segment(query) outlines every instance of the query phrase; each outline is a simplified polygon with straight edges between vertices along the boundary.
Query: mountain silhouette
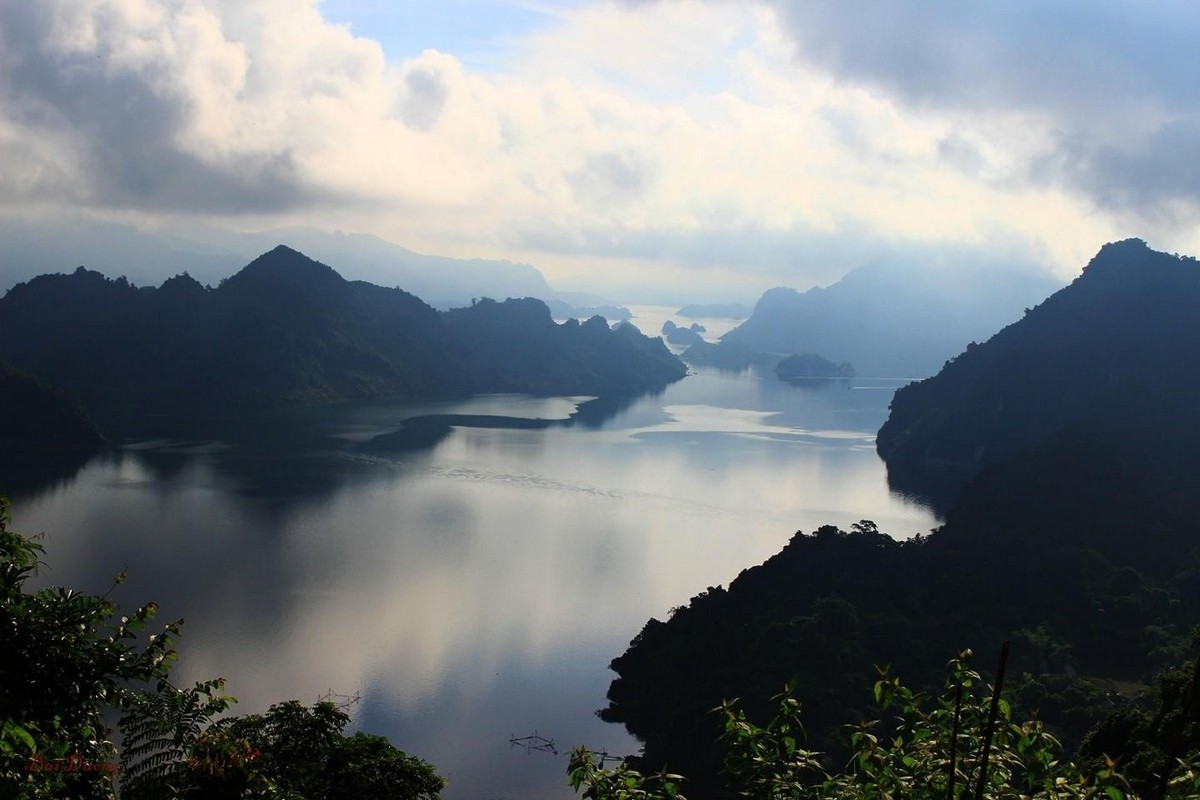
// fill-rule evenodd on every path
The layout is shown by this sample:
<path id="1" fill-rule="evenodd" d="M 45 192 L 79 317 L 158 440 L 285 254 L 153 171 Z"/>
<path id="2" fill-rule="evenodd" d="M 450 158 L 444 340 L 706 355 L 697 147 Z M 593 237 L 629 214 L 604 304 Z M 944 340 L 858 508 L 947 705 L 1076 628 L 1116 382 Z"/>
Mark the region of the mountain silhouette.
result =
<path id="1" fill-rule="evenodd" d="M 1060 285 L 1044 274 L 1002 265 L 951 265 L 940 267 L 882 262 L 853 270 L 835 284 L 800 292 L 787 288 L 774 288 L 762 294 L 748 320 L 722 337 L 718 353 L 706 346 L 684 356 L 699 363 L 744 365 L 753 360 L 773 362 L 792 354 L 816 354 L 835 363 L 850 362 L 860 377 L 914 378 L 928 376 L 973 340 L 982 339 L 1020 316 L 1022 309 L 1041 300 Z"/>
<path id="2" fill-rule="evenodd" d="M 1165 481 L 1190 472 L 1186 466 L 1200 444 L 1200 407 L 1194 402 L 1200 383 L 1200 267 L 1195 260 L 1153 251 L 1142 240 L 1132 239 L 1103 246 L 1077 279 L 982 344 L 972 344 L 933 377 L 903 387 L 895 394 L 890 415 L 877 437 L 877 449 L 887 463 L 893 488 L 948 500 L 963 482 L 984 468 L 1064 438 L 1105 446 L 1123 459 Z"/>
<path id="3" fill-rule="evenodd" d="M 156 287 L 135 287 L 122 277 L 114 280 L 81 267 L 70 275 L 45 275 L 13 287 L 0 302 L 0 356 L 77 397 L 103 421 L 150 413 L 294 404 L 360 397 L 425 398 L 500 391 L 545 394 L 623 394 L 656 388 L 685 375 L 685 368 L 661 343 L 634 332 L 610 330 L 603 320 L 556 325 L 541 300 L 485 301 L 455 312 L 440 313 L 407 291 L 343 279 L 334 269 L 280 245 L 211 289 L 182 274 Z"/>

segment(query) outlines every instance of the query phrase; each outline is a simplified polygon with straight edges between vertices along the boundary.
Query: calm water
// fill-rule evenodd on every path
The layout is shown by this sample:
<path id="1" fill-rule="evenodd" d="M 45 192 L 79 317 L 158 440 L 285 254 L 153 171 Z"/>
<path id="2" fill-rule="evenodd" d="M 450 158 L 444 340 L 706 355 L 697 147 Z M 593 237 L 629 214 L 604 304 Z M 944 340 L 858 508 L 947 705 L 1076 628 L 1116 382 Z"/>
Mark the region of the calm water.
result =
<path id="1" fill-rule="evenodd" d="M 210 422 L 155 420 L 145 439 L 96 459 L 66 484 L 14 501 L 14 528 L 47 534 L 49 581 L 104 592 L 113 574 L 128 569 L 129 579 L 115 594 L 127 606 L 154 598 L 167 618 L 186 617 L 179 680 L 226 676 L 244 714 L 289 697 L 311 702 L 324 692 L 361 693 L 353 725 L 388 736 L 399 748 L 431 760 L 451 782 L 445 798 L 568 798 L 565 751 L 579 743 L 620 755 L 637 750 L 635 740 L 595 717 L 612 676 L 606 668 L 647 620 L 776 553 L 796 530 L 869 518 L 897 537 L 927 531 L 936 523 L 926 510 L 891 496 L 872 442 L 897 383 L 859 382 L 792 387 L 767 377 L 703 372 L 621 407 L 577 406 L 584 398 L 482 397 L 463 402 L 418 405 L 356 404 Z M 402 419 L 433 414 L 474 416 L 416 441 L 374 440 L 399 428 Z M 523 751 L 508 741 L 535 732 L 556 742 L 561 754 Z M 483 415 L 556 421 L 524 424 L 482 421 Z"/>

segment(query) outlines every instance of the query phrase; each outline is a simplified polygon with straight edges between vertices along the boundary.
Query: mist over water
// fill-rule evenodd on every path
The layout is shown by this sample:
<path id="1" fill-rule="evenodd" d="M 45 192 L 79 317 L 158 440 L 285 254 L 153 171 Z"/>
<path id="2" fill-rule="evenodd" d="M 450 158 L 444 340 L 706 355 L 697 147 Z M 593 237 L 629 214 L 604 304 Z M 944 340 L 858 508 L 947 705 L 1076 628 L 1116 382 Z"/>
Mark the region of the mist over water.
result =
<path id="1" fill-rule="evenodd" d="M 354 723 L 435 764 L 450 781 L 446 798 L 567 798 L 565 751 L 578 744 L 620 755 L 636 750 L 636 741 L 595 717 L 612 675 L 606 668 L 646 621 L 775 554 L 796 531 L 870 518 L 896 537 L 928 531 L 936 522 L 927 510 L 890 495 L 873 442 L 898 382 L 856 381 L 790 386 L 768 375 L 700 371 L 656 394 L 622 404 L 585 404 L 586 398 L 485 397 L 426 405 L 349 404 L 205 421 L 157 420 L 143 440 L 93 460 L 70 481 L 13 503 L 14 528 L 29 533 L 45 531 L 50 565 L 41 580 L 102 593 L 121 569 L 130 579 L 114 592 L 125 608 L 152 599 L 162 604 L 161 619 L 186 618 L 177 681 L 225 676 L 243 714 L 291 697 L 310 703 L 326 692 L 361 693 Z M 405 418 L 434 416 L 456 422 L 421 446 L 369 448 L 375 436 L 395 432 Z M 508 740 L 536 732 L 555 741 L 560 754 L 524 752 Z M 543 427 L 478 427 L 482 417 L 554 420 Z"/>

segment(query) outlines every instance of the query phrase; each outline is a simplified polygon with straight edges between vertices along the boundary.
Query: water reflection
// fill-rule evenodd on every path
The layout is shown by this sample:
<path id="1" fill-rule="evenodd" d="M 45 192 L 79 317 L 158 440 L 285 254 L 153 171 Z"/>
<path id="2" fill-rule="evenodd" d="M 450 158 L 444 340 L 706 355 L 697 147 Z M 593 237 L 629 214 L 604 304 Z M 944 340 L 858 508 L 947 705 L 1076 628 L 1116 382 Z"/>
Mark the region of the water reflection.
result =
<path id="1" fill-rule="evenodd" d="M 656 395 L 606 406 L 567 399 L 496 397 L 417 406 L 348 405 L 245 420 L 207 421 L 202 434 L 173 432 L 165 420 L 146 442 L 92 461 L 72 480 L 15 504 L 18 530 L 46 530 L 52 581 L 104 592 L 112 574 L 127 568 L 130 580 L 116 591 L 123 604 L 157 599 L 167 616 L 187 618 L 180 679 L 225 675 L 246 713 L 291 696 L 310 702 L 328 689 L 365 695 L 356 723 L 435 763 L 453 781 L 445 797 L 572 797 L 564 781 L 565 758 L 513 749 L 507 740 L 537 730 L 566 749 L 578 742 L 616 753 L 637 747 L 620 729 L 594 718 L 611 676 L 605 668 L 646 621 L 778 551 L 795 530 L 870 518 L 898 536 L 926 531 L 934 522 L 926 510 L 891 497 L 872 443 L 891 394 L 883 388 L 790 387 L 768 377 L 700 372 Z M 415 418 L 437 419 L 437 441 L 415 448 L 371 448 Z"/>

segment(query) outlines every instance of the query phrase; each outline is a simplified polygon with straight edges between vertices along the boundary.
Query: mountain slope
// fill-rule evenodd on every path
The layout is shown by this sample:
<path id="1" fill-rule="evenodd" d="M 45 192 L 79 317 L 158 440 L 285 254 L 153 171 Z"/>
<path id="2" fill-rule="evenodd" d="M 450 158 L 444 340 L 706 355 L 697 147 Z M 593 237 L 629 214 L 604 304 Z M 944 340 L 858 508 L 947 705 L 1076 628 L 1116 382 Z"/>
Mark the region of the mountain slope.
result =
<path id="1" fill-rule="evenodd" d="M 836 764 L 845 720 L 872 719 L 869 688 L 878 676 L 872 665 L 890 664 L 907 684 L 925 690 L 941 679 L 937 663 L 967 646 L 990 657 L 1004 640 L 1013 643 L 1007 690 L 1014 704 L 1036 714 L 1072 747 L 1090 726 L 1118 707 L 1125 714 L 1150 690 L 1155 672 L 1196 658 L 1190 632 L 1200 614 L 1200 480 L 1193 465 L 1200 448 L 1200 318 L 1200 263 L 1150 250 L 1143 241 L 1131 240 L 1105 246 L 1076 281 L 983 344 L 970 347 L 935 376 L 899 390 L 878 443 L 894 485 L 923 492 L 945 479 L 955 490 L 941 497 L 946 523 L 929 535 L 897 543 L 864 521 L 847 533 L 828 526 L 810 535 L 797 534 L 780 554 L 738 576 L 727 589 L 709 588 L 663 622 L 651 619 L 611 666 L 616 673 L 602 718 L 623 724 L 644 743 L 641 767 L 688 774 L 690 798 L 724 798 L 717 788 L 723 755 L 712 745 L 720 732 L 710 710 L 724 698 L 741 697 L 750 717 L 769 717 L 768 697 L 793 680 L 811 747 L 831 750 Z"/>
<path id="2" fill-rule="evenodd" d="M 645 337 L 632 326 L 621 324 L 611 330 L 603 317 L 595 316 L 582 323 L 571 319 L 560 325 L 553 321 L 549 307 L 537 300 L 528 298 L 500 303 L 487 298 L 469 307 L 444 312 L 449 329 L 469 344 L 487 371 L 489 385 L 505 391 L 576 394 L 629 393 L 656 381 L 660 383 L 681 379 L 687 372 L 683 364 L 667 350 L 660 339 Z"/>
<path id="3" fill-rule="evenodd" d="M 770 290 L 759 299 L 750 318 L 722 338 L 722 346 L 774 356 L 813 353 L 835 362 L 849 362 L 862 377 L 918 377 L 930 375 L 971 341 L 984 338 L 1019 316 L 1023 308 L 1039 301 L 1059 286 L 1048 275 L 1000 266 L 968 266 L 941 268 L 882 263 L 854 270 L 833 285 L 800 293 L 783 287 Z"/>
<path id="4" fill-rule="evenodd" d="M 1163 479 L 1184 467 L 1200 445 L 1200 409 L 1194 400 L 1200 384 L 1200 317 L 1194 312 L 1200 300 L 1200 266 L 1196 261 L 1153 251 L 1138 239 L 1106 245 L 1076 280 L 984 343 L 970 346 L 932 378 L 908 385 L 896 393 L 889 417 L 877 436 L 878 451 L 888 464 L 890 481 L 899 490 L 948 499 L 962 482 L 988 464 L 999 463 L 1058 437 L 1101 443 Z"/>
<path id="5" fill-rule="evenodd" d="M 548 393 L 624 393 L 651 389 L 683 376 L 683 367 L 660 343 L 590 324 L 588 336 L 571 333 L 581 326 L 555 326 L 540 300 L 498 305 L 491 316 L 469 309 L 459 316 L 443 315 L 405 291 L 345 280 L 335 270 L 281 245 L 258 258 L 213 290 L 182 274 L 156 288 L 141 288 L 81 268 L 72 275 L 45 275 L 14 287 L 0 302 L 0 356 L 75 395 L 105 419 L 149 412 L 274 405 L 368 396 L 407 398 L 460 395 L 485 391 Z M 496 348 L 526 324 L 530 312 L 539 318 L 520 347 Z"/>
<path id="6" fill-rule="evenodd" d="M 71 474 L 104 446 L 104 440 L 95 425 L 78 406 L 62 397 L 34 377 L 13 369 L 0 360 L 0 454 L 0 494 L 13 494 Z"/>
<path id="7" fill-rule="evenodd" d="M 204 283 L 214 283 L 280 242 L 321 262 L 337 265 L 344 276 L 385 286 L 400 286 L 438 308 L 467 305 L 473 297 L 536 297 L 548 302 L 557 300 L 574 306 L 599 304 L 602 299 L 556 291 L 534 266 L 498 259 L 464 259 L 423 254 L 371 235 L 332 233 L 309 227 L 295 226 L 262 232 L 237 232 L 214 227 L 182 227 L 176 230 L 147 231 L 78 214 L 51 220 L 9 213 L 0 215 L 0 291 L 67 265 L 88 264 L 92 269 L 109 274 L 123 274 L 139 285 L 158 284 L 170 271 L 187 272 Z"/>

